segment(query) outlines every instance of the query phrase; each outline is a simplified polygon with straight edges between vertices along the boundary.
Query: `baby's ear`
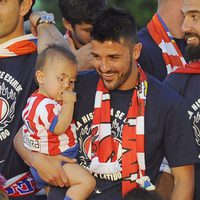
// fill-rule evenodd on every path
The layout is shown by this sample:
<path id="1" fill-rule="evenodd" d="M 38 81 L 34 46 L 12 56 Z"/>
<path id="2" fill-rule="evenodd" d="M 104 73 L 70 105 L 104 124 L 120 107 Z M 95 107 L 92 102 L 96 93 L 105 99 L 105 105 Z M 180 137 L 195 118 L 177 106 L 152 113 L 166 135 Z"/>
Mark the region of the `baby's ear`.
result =
<path id="1" fill-rule="evenodd" d="M 44 82 L 44 72 L 40 70 L 37 70 L 35 74 L 36 79 L 38 83 L 39 84 L 43 84 Z"/>

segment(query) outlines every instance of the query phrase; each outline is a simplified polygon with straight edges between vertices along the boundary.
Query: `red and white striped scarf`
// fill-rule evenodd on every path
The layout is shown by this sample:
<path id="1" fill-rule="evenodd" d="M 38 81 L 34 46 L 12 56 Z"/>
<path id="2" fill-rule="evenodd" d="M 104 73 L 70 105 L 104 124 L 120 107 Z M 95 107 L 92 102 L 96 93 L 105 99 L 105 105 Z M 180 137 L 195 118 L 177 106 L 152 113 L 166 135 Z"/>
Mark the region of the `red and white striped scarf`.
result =
<path id="1" fill-rule="evenodd" d="M 167 70 L 167 74 L 168 74 L 180 67 L 184 67 L 184 66 L 186 63 L 185 59 L 184 59 L 182 54 L 174 39 L 173 38 L 166 25 L 158 13 L 156 13 L 153 17 L 151 21 L 148 23 L 147 28 L 150 34 L 153 39 L 158 45 L 161 48 L 164 61 L 165 61 Z"/>
<path id="2" fill-rule="evenodd" d="M 0 58 L 2 58 L 18 56 L 32 53 L 37 51 L 37 47 L 36 45 L 37 41 L 36 37 L 35 37 L 31 34 L 27 35 L 26 35 L 12 39 L 4 43 L 0 44 Z"/>
<path id="3" fill-rule="evenodd" d="M 122 146 L 123 150 L 122 157 L 122 170 L 117 158 L 115 148 L 117 148 L 111 133 L 110 99 L 110 95 L 108 90 L 104 86 L 102 80 L 99 80 L 98 84 L 95 98 L 94 111 L 94 115 L 92 127 L 91 141 L 92 145 L 92 156 L 91 160 L 90 171 L 99 174 L 113 174 L 122 171 L 122 191 L 123 195 L 132 189 L 138 187 L 136 180 L 140 178 L 145 175 L 145 165 L 144 142 L 144 119 L 145 107 L 147 92 L 147 79 L 145 73 L 138 67 L 139 72 L 138 75 L 138 80 L 133 93 L 123 130 L 122 137 Z"/>
<path id="4" fill-rule="evenodd" d="M 200 74 L 200 60 L 197 61 L 191 62 L 187 64 L 186 64 L 184 68 L 179 68 L 172 73 L 188 74 Z"/>

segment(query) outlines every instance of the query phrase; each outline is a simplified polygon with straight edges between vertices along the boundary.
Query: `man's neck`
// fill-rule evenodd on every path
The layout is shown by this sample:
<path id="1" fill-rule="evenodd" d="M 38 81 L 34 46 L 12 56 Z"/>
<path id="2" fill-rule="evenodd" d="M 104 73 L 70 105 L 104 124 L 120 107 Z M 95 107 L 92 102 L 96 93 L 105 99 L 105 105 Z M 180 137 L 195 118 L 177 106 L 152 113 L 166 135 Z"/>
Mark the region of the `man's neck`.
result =
<path id="1" fill-rule="evenodd" d="M 20 37 L 26 34 L 19 34 L 21 35 L 12 36 L 10 35 L 6 37 L 2 38 L 0 38 L 0 45 L 6 42 L 15 38 Z"/>
<path id="2" fill-rule="evenodd" d="M 77 41 L 77 40 L 72 37 L 73 41 L 74 41 L 74 45 L 77 50 L 81 48 L 82 47 L 84 46 Z"/>
<path id="3" fill-rule="evenodd" d="M 3 37 L 1 38 L 0 36 L 0 44 L 2 44 L 12 39 L 25 35 L 24 27 L 24 23 L 23 19 L 20 19 L 20 20 L 17 25 L 17 26 L 14 31 Z"/>
<path id="4" fill-rule="evenodd" d="M 184 38 L 184 34 L 181 29 L 181 27 L 183 20 L 183 16 L 176 10 L 172 8 L 166 8 L 160 7 L 158 10 L 158 12 L 161 17 L 165 23 L 170 32 L 173 37 L 179 39 Z"/>

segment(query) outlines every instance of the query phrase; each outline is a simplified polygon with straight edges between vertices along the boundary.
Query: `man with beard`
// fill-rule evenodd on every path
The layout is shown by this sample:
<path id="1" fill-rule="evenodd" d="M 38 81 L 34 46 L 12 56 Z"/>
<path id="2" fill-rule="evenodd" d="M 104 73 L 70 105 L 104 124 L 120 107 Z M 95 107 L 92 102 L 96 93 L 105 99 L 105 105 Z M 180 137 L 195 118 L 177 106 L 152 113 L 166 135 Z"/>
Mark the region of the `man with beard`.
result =
<path id="1" fill-rule="evenodd" d="M 176 183 L 171 197 L 172 200 L 191 200 L 193 196 L 194 183 L 193 170 L 193 165 L 196 161 L 196 152 L 195 145 L 192 134 L 192 129 L 187 118 L 186 105 L 183 99 L 172 90 L 150 76 L 146 75 L 138 65 L 136 61 L 140 54 L 141 48 L 141 44 L 137 42 L 136 25 L 131 15 L 123 10 L 112 8 L 108 8 L 97 18 L 93 26 L 91 45 L 94 64 L 96 71 L 91 71 L 80 74 L 77 79 L 76 91 L 77 93 L 77 103 L 75 109 L 74 118 L 76 122 L 79 145 L 79 152 L 77 157 L 79 164 L 89 170 L 95 176 L 97 183 L 97 188 L 89 199 L 92 200 L 106 200 L 110 199 L 121 200 L 123 195 L 134 188 L 140 186 L 148 190 L 153 190 L 155 181 L 158 174 L 160 165 L 164 156 L 168 159 Z M 15 141 L 17 150 L 29 164 L 37 169 L 44 178 L 49 176 L 49 163 L 52 163 L 52 159 L 56 159 L 26 150 L 22 144 L 22 137 L 19 133 Z M 49 193 L 48 199 L 60 199 L 64 198 L 65 192 L 65 188 L 52 188 Z M 58 166 L 62 164 L 57 162 Z"/>
<path id="2" fill-rule="evenodd" d="M 184 3 L 182 9 L 185 18 L 183 23 L 182 28 L 185 34 L 185 38 L 187 42 L 186 55 L 190 61 L 188 65 L 187 63 L 184 68 L 180 68 L 166 78 L 165 83 L 174 89 L 180 94 L 184 97 L 188 104 L 188 110 L 189 120 L 191 121 L 194 132 L 195 140 L 196 141 L 199 158 L 200 158 L 200 99 L 200 67 L 200 0 L 184 0 Z M 200 198 L 199 187 L 200 189 L 200 164 L 195 164 L 195 200 L 199 200 Z"/>

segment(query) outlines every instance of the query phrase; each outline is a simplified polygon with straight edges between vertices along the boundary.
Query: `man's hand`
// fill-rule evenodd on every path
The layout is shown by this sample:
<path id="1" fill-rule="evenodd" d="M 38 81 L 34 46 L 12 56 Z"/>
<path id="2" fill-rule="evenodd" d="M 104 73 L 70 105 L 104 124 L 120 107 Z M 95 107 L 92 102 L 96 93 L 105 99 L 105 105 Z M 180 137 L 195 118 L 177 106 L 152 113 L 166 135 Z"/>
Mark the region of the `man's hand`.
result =
<path id="1" fill-rule="evenodd" d="M 78 62 L 78 71 L 84 71 L 89 70 L 94 68 L 92 55 L 91 54 L 91 44 L 89 43 L 78 49 L 76 49 L 73 41 L 72 38 L 68 37 L 69 46 L 71 50 L 76 56 L 76 58 Z"/>
<path id="2" fill-rule="evenodd" d="M 28 165 L 34 167 L 38 172 L 42 179 L 50 184 L 61 187 L 70 185 L 67 177 L 63 169 L 62 162 L 75 163 L 76 161 L 75 159 L 71 159 L 67 157 L 60 155 L 54 156 L 50 156 L 36 152 L 33 152 L 24 147 L 23 140 L 22 132 L 22 128 L 21 128 L 16 135 L 14 141 L 14 145 L 17 152 Z"/>
<path id="3" fill-rule="evenodd" d="M 54 156 L 50 156 L 39 153 L 34 153 L 33 160 L 31 164 L 37 171 L 39 175 L 43 180 L 51 185 L 62 187 L 67 186 L 68 188 L 69 184 L 69 181 L 67 176 L 62 166 L 62 162 L 73 163 L 77 162 L 75 161 L 77 160 L 73 159 L 60 155 Z"/>
<path id="4" fill-rule="evenodd" d="M 52 45 L 52 44 L 56 44 L 64 47 L 69 48 L 69 46 L 67 42 L 64 38 L 63 36 L 57 29 L 54 25 L 54 24 L 45 23 L 39 24 L 36 28 L 36 24 L 39 18 L 43 15 L 53 15 L 52 13 L 48 13 L 44 11 L 39 11 L 41 12 L 36 12 L 32 13 L 29 19 L 30 19 L 31 31 L 33 35 L 38 37 L 38 53 L 39 53 L 46 48 Z"/>
<path id="5" fill-rule="evenodd" d="M 52 13 L 48 13 L 45 11 L 37 11 L 39 12 L 34 12 L 31 14 L 29 18 L 30 22 L 30 27 L 31 31 L 34 36 L 38 36 L 36 24 L 39 18 L 43 15 L 49 15 L 53 16 L 53 15 Z"/>

